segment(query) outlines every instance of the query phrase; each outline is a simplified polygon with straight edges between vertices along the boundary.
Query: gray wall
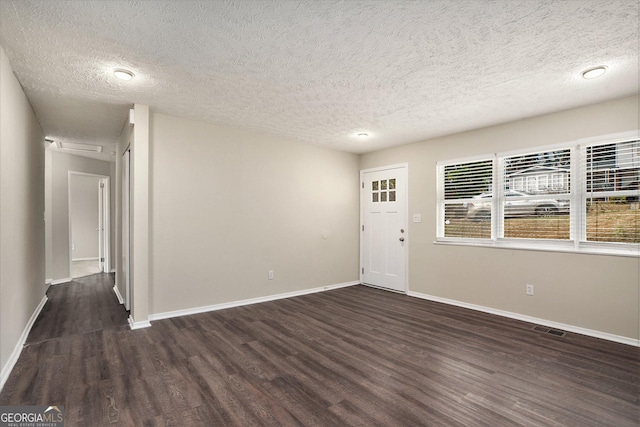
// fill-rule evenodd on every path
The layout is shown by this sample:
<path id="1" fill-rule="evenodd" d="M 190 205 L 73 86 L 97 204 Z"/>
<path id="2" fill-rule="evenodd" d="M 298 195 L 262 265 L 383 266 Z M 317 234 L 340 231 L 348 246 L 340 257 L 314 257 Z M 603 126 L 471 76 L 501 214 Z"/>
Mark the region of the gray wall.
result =
<path id="1" fill-rule="evenodd" d="M 71 212 L 72 260 L 85 259 L 90 258 L 97 259 L 99 256 L 99 239 L 98 235 L 99 221 L 99 177 L 71 174 L 70 192 Z"/>
<path id="2" fill-rule="evenodd" d="M 70 278 L 69 239 L 69 177 L 69 171 L 109 176 L 113 188 L 114 178 L 111 174 L 113 168 L 110 162 L 102 161 L 55 151 L 51 153 L 52 157 L 51 176 L 47 176 L 47 180 L 50 180 L 52 211 L 51 249 L 52 253 L 51 265 L 52 271 L 47 276 L 55 281 Z M 111 190 L 111 242 L 114 242 L 115 232 L 113 222 L 115 214 L 115 190 Z M 114 252 L 114 244 L 111 245 L 112 261 Z"/>
<path id="3" fill-rule="evenodd" d="M 433 243 L 436 239 L 436 161 L 445 160 L 565 142 L 588 137 L 639 129 L 638 96 L 449 136 L 363 155 L 360 164 L 362 169 L 404 162 L 409 163 L 409 214 L 422 213 L 422 222 L 409 224 L 409 289 L 415 292 L 538 318 L 634 339 L 639 339 L 639 282 L 640 260 L 635 257 L 627 257 L 442 245 Z M 535 284 L 535 297 L 525 296 L 525 284 Z"/>
<path id="4" fill-rule="evenodd" d="M 283 140 L 265 135 L 220 127 L 205 123 L 152 113 L 150 123 L 151 214 L 150 247 L 150 310 L 152 314 L 265 296 L 358 280 L 359 216 L 358 159 L 356 155 Z M 267 280 L 268 270 L 274 270 L 274 280 Z"/>
<path id="5" fill-rule="evenodd" d="M 44 169 L 44 136 L 31 107 L 13 73 L 4 50 L 0 46 L 0 359 L 1 381 L 6 379 L 11 356 L 15 349 L 26 326 L 45 293 L 45 286 Z"/>

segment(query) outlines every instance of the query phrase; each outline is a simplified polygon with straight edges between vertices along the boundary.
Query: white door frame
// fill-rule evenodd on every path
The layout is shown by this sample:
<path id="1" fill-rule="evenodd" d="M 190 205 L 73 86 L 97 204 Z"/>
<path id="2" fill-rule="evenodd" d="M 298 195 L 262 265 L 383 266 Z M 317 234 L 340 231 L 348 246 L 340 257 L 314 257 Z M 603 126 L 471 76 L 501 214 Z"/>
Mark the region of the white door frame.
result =
<path id="1" fill-rule="evenodd" d="M 131 223 L 130 208 L 130 186 L 131 182 L 130 177 L 130 160 L 131 152 L 128 146 L 123 153 L 123 160 L 122 164 L 123 168 L 122 183 L 122 269 L 125 286 L 125 292 L 124 301 L 125 309 L 131 311 L 131 271 L 130 248 L 131 237 L 130 228 Z"/>
<path id="2" fill-rule="evenodd" d="M 69 253 L 69 277 L 72 278 L 72 263 L 73 257 L 72 244 L 72 217 L 71 213 L 72 207 L 72 200 L 71 181 L 73 176 L 87 176 L 99 178 L 99 180 L 105 180 L 105 189 L 104 193 L 105 200 L 99 204 L 103 212 L 99 213 L 104 219 L 104 241 L 99 243 L 99 257 L 101 252 L 105 254 L 105 260 L 104 269 L 106 272 L 110 271 L 110 261 L 109 257 L 110 251 L 110 202 L 110 176 L 73 171 L 68 171 L 68 207 L 69 243 L 68 247 Z M 100 195 L 100 187 L 99 192 Z"/>
<path id="3" fill-rule="evenodd" d="M 384 166 L 360 170 L 360 239 L 360 257 L 359 280 L 363 284 L 364 264 L 364 232 L 363 234 L 365 207 L 365 198 L 370 194 L 364 188 L 364 175 L 368 173 L 385 171 L 395 169 L 404 169 L 405 187 L 404 207 L 406 216 L 405 221 L 407 231 L 405 235 L 405 253 L 404 286 L 403 294 L 409 291 L 408 281 L 409 273 L 409 238 L 410 234 L 408 228 L 409 223 L 408 218 L 409 218 L 408 201 L 409 196 L 408 187 L 409 176 L 408 169 L 408 163 L 401 163 Z M 374 285 L 366 284 L 370 286 Z"/>
<path id="4" fill-rule="evenodd" d="M 110 179 L 108 178 L 101 178 L 99 181 L 100 188 L 99 189 L 100 196 L 99 203 L 99 225 L 100 229 L 99 234 L 99 245 L 100 251 L 99 256 L 101 257 L 102 265 L 102 272 L 107 273 L 111 273 L 110 244 Z"/>

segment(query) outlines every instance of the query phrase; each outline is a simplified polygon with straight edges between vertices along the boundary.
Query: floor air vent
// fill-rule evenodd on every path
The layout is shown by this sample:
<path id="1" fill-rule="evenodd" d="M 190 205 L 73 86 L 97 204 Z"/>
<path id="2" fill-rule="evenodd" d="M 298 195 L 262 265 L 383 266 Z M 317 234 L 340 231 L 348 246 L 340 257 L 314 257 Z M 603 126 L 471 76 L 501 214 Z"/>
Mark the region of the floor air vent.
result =
<path id="1" fill-rule="evenodd" d="M 533 330 L 544 333 L 552 335 L 559 337 L 564 337 L 567 333 L 564 331 L 552 329 L 542 326 L 537 325 L 533 329 Z"/>

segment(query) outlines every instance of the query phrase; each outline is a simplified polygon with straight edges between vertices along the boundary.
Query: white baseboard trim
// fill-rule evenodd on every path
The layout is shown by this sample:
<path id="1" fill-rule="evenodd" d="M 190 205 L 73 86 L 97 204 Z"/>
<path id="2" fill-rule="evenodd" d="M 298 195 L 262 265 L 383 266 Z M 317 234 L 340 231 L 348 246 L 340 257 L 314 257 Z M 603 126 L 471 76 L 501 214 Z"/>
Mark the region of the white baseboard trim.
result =
<path id="1" fill-rule="evenodd" d="M 1 391 L 9 377 L 12 370 L 18 360 L 31 329 L 41 311 L 48 299 L 48 298 L 45 294 L 42 299 L 34 311 L 23 331 L 17 343 L 16 344 L 12 353 L 0 372 L 0 391 Z"/>
<path id="2" fill-rule="evenodd" d="M 52 284 L 53 280 L 54 279 L 45 279 L 45 285 L 48 286 Z"/>
<path id="3" fill-rule="evenodd" d="M 143 321 L 135 322 L 133 318 L 129 315 L 128 320 L 130 327 L 130 329 L 133 330 L 145 328 L 150 327 L 151 325 L 150 321 Z"/>
<path id="4" fill-rule="evenodd" d="M 116 294 L 118 300 L 120 305 L 124 304 L 124 300 L 119 291 L 116 284 L 113 288 L 115 294 Z"/>
<path id="5" fill-rule="evenodd" d="M 463 302 L 411 291 L 406 295 L 431 301 L 438 302 L 479 311 L 500 316 L 514 319 L 530 323 L 542 325 L 548 327 L 615 342 L 633 346 L 640 347 L 640 340 L 575 326 L 529 316 L 507 311 L 492 308 Z"/>
<path id="6" fill-rule="evenodd" d="M 72 262 L 77 261 L 98 261 L 99 258 L 97 257 L 91 257 L 87 258 L 74 258 L 73 257 Z"/>
<path id="7" fill-rule="evenodd" d="M 153 321 L 170 318 L 190 315 L 236 307 L 271 301 L 299 296 L 331 290 L 360 284 L 360 281 L 354 281 L 303 290 L 261 297 L 242 300 L 187 309 L 153 314 L 149 315 L 149 320 Z"/>
<path id="8" fill-rule="evenodd" d="M 52 285 L 56 285 L 71 282 L 73 279 L 69 277 L 67 278 L 52 280 L 50 284 Z"/>

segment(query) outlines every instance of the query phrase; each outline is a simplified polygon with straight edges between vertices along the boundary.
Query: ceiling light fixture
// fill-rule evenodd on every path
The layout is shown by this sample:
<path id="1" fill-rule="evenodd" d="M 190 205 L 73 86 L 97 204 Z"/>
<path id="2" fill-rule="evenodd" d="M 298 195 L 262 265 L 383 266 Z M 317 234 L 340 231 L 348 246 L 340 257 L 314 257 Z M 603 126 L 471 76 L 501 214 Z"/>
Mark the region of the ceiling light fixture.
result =
<path id="1" fill-rule="evenodd" d="M 364 139 L 368 138 L 369 134 L 367 133 L 358 133 L 357 136 L 359 139 Z"/>
<path id="2" fill-rule="evenodd" d="M 582 73 L 582 77 L 586 79 L 593 79 L 601 76 L 605 74 L 607 70 L 606 66 L 598 66 L 585 71 Z"/>
<path id="3" fill-rule="evenodd" d="M 117 78 L 121 80 L 128 81 L 132 80 L 135 76 L 133 72 L 129 70 L 119 68 L 114 70 L 113 73 Z"/>

